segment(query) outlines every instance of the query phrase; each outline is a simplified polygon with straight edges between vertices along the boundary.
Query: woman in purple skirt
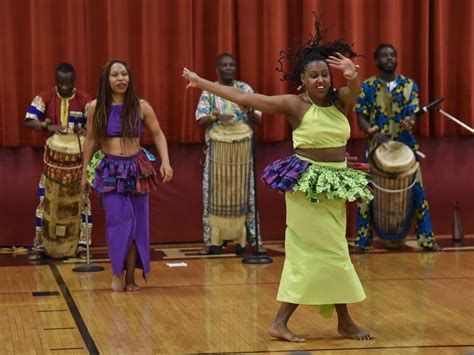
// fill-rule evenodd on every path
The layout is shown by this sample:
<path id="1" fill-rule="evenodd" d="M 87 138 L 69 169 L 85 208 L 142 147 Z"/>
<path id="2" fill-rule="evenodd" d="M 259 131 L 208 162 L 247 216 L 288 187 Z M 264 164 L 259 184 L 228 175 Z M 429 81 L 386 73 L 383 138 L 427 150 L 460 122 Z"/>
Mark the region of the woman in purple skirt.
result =
<path id="1" fill-rule="evenodd" d="M 164 183 L 172 179 L 173 171 L 170 165 L 166 140 L 153 109 L 148 102 L 139 99 L 136 95 L 130 70 L 126 63 L 118 60 L 113 60 L 104 66 L 99 82 L 97 98 L 88 106 L 88 127 L 83 154 L 83 173 L 81 185 L 84 190 L 88 184 L 101 193 L 101 202 L 106 214 L 106 233 L 113 274 L 111 288 L 115 291 L 138 291 L 139 287 L 135 284 L 134 273 L 136 267 L 142 268 L 144 279 L 150 270 L 149 243 L 149 210 L 148 191 L 156 189 L 158 182 L 152 163 L 154 157 L 140 146 L 140 139 L 146 126 L 151 131 L 154 143 L 161 159 L 160 174 Z"/>

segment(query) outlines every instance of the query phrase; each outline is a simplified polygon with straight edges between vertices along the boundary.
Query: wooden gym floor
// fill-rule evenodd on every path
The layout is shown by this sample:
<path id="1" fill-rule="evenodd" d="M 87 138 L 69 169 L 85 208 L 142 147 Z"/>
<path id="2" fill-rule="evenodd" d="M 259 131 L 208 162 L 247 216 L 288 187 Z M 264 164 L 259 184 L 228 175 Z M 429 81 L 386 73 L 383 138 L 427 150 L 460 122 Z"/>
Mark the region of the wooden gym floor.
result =
<path id="1" fill-rule="evenodd" d="M 25 255 L 11 253 L 0 257 L 0 354 L 85 354 L 90 353 L 113 354 L 240 353 L 405 354 L 474 354 L 474 250 L 470 247 L 436 253 L 404 252 L 353 254 L 352 259 L 367 294 L 365 302 L 349 306 L 353 318 L 375 336 L 375 340 L 363 342 L 341 339 L 336 332 L 336 316 L 329 321 L 321 318 L 316 309 L 306 306 L 299 307 L 290 322 L 291 330 L 309 340 L 304 344 L 296 344 L 275 340 L 266 335 L 266 329 L 280 305 L 275 299 L 284 256 L 273 253 L 273 263 L 265 265 L 245 265 L 232 254 L 211 258 L 179 258 L 183 249 L 192 249 L 193 245 L 185 247 L 161 246 L 170 257 L 152 262 L 152 270 L 147 282 L 137 278 L 142 290 L 136 293 L 115 293 L 110 291 L 111 269 L 107 260 L 94 260 L 106 268 L 104 272 L 78 273 L 72 271 L 75 264 L 68 262 L 28 265 Z M 187 266 L 171 267 L 167 264 L 183 261 Z M 277 244 L 269 248 L 279 252 Z"/>

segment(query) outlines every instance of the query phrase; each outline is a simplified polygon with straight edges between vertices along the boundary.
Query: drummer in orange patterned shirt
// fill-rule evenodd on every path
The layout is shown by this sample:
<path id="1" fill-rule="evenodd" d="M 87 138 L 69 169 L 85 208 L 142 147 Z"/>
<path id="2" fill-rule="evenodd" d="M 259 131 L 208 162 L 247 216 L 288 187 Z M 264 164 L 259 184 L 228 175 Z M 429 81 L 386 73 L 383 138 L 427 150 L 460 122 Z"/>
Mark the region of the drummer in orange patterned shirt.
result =
<path id="1" fill-rule="evenodd" d="M 29 107 L 25 117 L 25 126 L 34 130 L 51 132 L 60 134 L 71 133 L 74 129 L 84 131 L 86 120 L 86 106 L 90 101 L 90 97 L 86 92 L 75 89 L 76 74 L 73 66 L 68 63 L 62 63 L 57 66 L 56 73 L 56 84 L 53 88 L 42 91 L 35 97 Z M 39 204 L 36 210 L 36 230 L 33 245 L 33 249 L 29 256 L 30 260 L 38 259 L 44 250 L 42 240 L 43 234 L 42 230 L 43 216 L 44 182 L 45 176 L 43 172 L 41 176 L 39 184 Z M 82 227 L 79 239 L 77 252 L 81 258 L 85 258 L 86 254 L 86 245 L 84 229 Z M 89 233 L 92 225 L 90 215 L 89 217 Z M 82 225 L 84 226 L 85 217 L 82 213 Z"/>

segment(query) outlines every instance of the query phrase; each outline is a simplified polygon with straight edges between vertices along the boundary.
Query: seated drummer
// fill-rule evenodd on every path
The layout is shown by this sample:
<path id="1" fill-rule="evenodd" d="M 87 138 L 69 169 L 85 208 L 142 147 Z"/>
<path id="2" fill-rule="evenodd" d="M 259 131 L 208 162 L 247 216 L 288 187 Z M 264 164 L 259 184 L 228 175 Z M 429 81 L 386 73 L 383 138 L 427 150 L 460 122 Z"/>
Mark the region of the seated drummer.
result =
<path id="1" fill-rule="evenodd" d="M 374 53 L 374 57 L 379 74 L 363 81 L 361 93 L 354 109 L 357 114 L 358 125 L 367 135 L 368 151 L 372 151 L 376 146 L 391 139 L 405 144 L 412 149 L 417 157 L 418 145 L 412 131 L 415 121 L 415 112 L 419 111 L 419 91 L 417 83 L 412 79 L 396 73 L 397 63 L 397 52 L 392 44 L 380 44 Z M 422 181 L 421 170 L 417 169 L 416 182 L 413 188 L 415 205 L 414 214 L 416 218 L 416 236 L 418 244 L 424 251 L 437 251 L 441 250 L 436 241 L 432 228 L 428 203 Z M 372 244 L 372 228 L 369 204 L 360 203 L 357 210 L 357 232 L 356 245 L 360 251 L 366 251 Z"/>
<path id="2" fill-rule="evenodd" d="M 210 143 L 209 132 L 212 127 L 217 124 L 226 124 L 233 121 L 249 124 L 261 122 L 261 113 L 252 109 L 247 109 L 240 106 L 204 90 L 200 97 L 195 116 L 198 123 L 201 127 L 206 127 L 205 140 L 207 146 L 203 175 L 203 231 L 204 247 L 200 254 L 220 254 L 222 250 L 222 245 L 211 245 L 211 225 L 209 221 L 209 210 L 208 206 L 209 200 L 209 149 Z M 254 92 L 252 88 L 246 83 L 235 80 L 236 68 L 236 61 L 233 55 L 226 53 L 222 53 L 217 58 L 216 70 L 218 78 L 218 81 L 221 85 L 232 86 L 246 92 Z M 250 177 L 249 196 L 249 203 L 246 218 L 246 225 L 248 240 L 251 245 L 255 245 L 255 211 L 254 186 L 255 180 L 252 172 Z M 243 253 L 245 246 L 237 245 L 236 250 L 237 255 Z M 261 243 L 260 234 L 258 238 L 260 245 Z"/>
<path id="3" fill-rule="evenodd" d="M 53 88 L 42 90 L 33 100 L 27 111 L 25 118 L 25 126 L 33 130 L 64 134 L 70 126 L 72 128 L 75 126 L 79 129 L 85 125 L 86 113 L 86 107 L 90 100 L 90 96 L 85 92 L 75 88 L 76 73 L 73 66 L 68 63 L 62 63 L 57 66 L 55 76 L 56 80 L 56 84 Z M 39 258 L 44 249 L 42 240 L 43 236 L 42 228 L 44 189 L 44 181 L 45 177 L 43 172 L 40 178 L 39 187 L 39 204 L 36 210 L 36 229 L 32 251 L 29 256 L 29 260 L 35 260 Z M 86 243 L 84 231 L 82 227 L 79 239 L 77 252 L 79 257 L 86 258 Z M 91 229 L 91 218 L 89 215 L 89 232 Z M 82 222 L 84 223 L 86 217 L 82 214 Z"/>

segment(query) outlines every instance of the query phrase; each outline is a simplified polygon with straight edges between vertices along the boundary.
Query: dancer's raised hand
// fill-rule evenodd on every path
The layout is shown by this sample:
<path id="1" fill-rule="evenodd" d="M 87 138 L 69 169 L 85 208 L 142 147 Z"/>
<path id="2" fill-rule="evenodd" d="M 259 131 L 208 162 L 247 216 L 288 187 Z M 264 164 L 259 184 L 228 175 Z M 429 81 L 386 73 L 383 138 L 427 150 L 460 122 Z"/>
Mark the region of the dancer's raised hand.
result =
<path id="1" fill-rule="evenodd" d="M 182 77 L 186 79 L 189 82 L 186 88 L 195 87 L 197 87 L 197 81 L 198 81 L 200 77 L 195 73 L 185 67 L 183 70 Z"/>
<path id="2" fill-rule="evenodd" d="M 352 78 L 357 71 L 357 66 L 353 63 L 351 59 L 348 58 L 337 52 L 336 52 L 334 56 L 329 56 L 327 60 L 327 61 L 330 66 L 331 67 L 342 71 L 343 75 L 346 79 Z"/>

